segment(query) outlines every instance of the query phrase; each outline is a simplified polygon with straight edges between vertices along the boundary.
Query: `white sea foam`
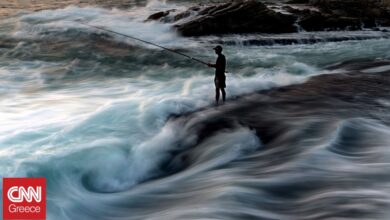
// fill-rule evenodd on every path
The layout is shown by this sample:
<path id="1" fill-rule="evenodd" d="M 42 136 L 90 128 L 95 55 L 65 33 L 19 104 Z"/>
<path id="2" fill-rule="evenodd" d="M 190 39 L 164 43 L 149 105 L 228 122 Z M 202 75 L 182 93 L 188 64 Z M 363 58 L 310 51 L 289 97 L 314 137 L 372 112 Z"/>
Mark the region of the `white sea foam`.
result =
<path id="1" fill-rule="evenodd" d="M 195 43 L 179 37 L 172 29 L 170 25 L 157 22 L 145 22 L 147 16 L 155 10 L 161 10 L 158 8 L 151 7 L 130 11 L 125 11 L 114 9 L 111 10 L 98 8 L 82 8 L 74 6 L 70 6 L 63 9 L 39 11 L 35 13 L 22 16 L 19 29 L 14 32 L 14 37 L 25 38 L 29 38 L 33 37 L 40 38 L 45 36 L 50 37 L 59 37 L 68 30 L 80 31 L 89 33 L 108 33 L 103 31 L 81 24 L 84 23 L 128 35 L 158 44 L 169 47 L 187 47 Z M 151 49 L 156 49 L 156 47 L 137 41 L 125 38 L 121 36 L 110 33 L 108 34 L 118 41 L 125 42 L 132 45 L 138 45 L 143 47 L 147 47 Z"/>

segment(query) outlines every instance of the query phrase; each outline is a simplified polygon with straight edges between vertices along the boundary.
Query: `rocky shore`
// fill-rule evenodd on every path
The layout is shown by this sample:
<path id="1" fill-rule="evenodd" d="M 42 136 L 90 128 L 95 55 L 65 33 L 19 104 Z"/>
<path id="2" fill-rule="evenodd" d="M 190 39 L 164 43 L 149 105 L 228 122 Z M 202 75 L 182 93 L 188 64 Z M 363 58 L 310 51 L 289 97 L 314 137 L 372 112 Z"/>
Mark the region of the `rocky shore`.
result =
<path id="1" fill-rule="evenodd" d="M 194 36 L 213 35 L 233 33 L 291 33 L 303 30 L 310 31 L 364 30 L 368 29 L 381 30 L 381 28 L 390 26 L 390 9 L 384 1 L 370 0 L 357 1 L 349 0 L 316 0 L 312 1 L 304 0 L 293 0 L 284 4 L 278 4 L 264 3 L 254 0 L 239 0 L 226 3 L 193 6 L 184 11 L 179 11 L 174 9 L 160 12 L 150 15 L 146 21 L 158 21 L 171 24 L 182 36 Z"/>
<path id="2" fill-rule="evenodd" d="M 385 124 L 390 125 L 388 110 L 390 103 L 390 61 L 386 60 L 367 61 L 361 60 L 356 60 L 329 67 L 330 70 L 345 71 L 341 73 L 320 75 L 311 78 L 303 84 L 282 87 L 249 95 L 230 102 L 213 110 L 204 110 L 216 112 L 208 117 L 203 118 L 202 127 L 197 128 L 201 138 L 205 138 L 219 131 L 240 126 L 248 127 L 254 130 L 267 148 L 275 147 L 281 139 L 288 137 L 290 131 L 303 132 L 302 135 L 308 135 L 302 127 L 306 123 L 308 118 L 312 118 L 316 123 L 325 124 L 353 118 L 367 118 L 380 121 Z M 197 115 L 207 115 L 202 111 L 183 117 L 179 117 L 180 120 L 187 121 Z M 293 143 L 300 138 L 291 135 L 291 140 L 283 140 L 287 143 Z"/>

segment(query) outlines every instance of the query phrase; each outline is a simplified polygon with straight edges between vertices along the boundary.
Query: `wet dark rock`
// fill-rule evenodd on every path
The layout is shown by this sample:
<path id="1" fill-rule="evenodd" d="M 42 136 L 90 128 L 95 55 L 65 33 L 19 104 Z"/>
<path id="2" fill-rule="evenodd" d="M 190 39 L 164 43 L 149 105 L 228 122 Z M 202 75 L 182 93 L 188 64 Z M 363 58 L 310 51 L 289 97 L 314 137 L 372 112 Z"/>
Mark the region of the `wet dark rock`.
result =
<path id="1" fill-rule="evenodd" d="M 286 3 L 288 4 L 309 4 L 310 2 L 310 0 L 291 0 Z"/>
<path id="2" fill-rule="evenodd" d="M 146 19 L 146 21 L 159 20 L 164 17 L 168 16 L 171 12 L 176 11 L 173 9 L 171 10 L 158 12 L 151 15 Z"/>
<path id="3" fill-rule="evenodd" d="M 201 10 L 201 8 L 199 7 L 192 7 L 187 10 L 178 14 L 177 14 L 172 18 L 174 19 L 166 19 L 162 21 L 166 22 L 175 22 L 189 17 L 195 14 Z"/>
<path id="4" fill-rule="evenodd" d="M 282 5 L 281 9 L 285 11 L 284 13 L 274 11 L 275 5 L 269 5 L 253 0 L 238 0 L 222 4 L 202 5 L 192 7 L 183 12 L 175 13 L 171 10 L 156 13 L 150 16 L 147 20 L 156 20 L 167 23 L 174 23 L 174 27 L 184 36 L 192 36 L 215 35 L 233 33 L 289 33 L 298 31 L 297 24 L 304 30 L 309 31 L 348 30 L 360 30 L 366 28 L 373 28 L 390 26 L 390 9 L 380 1 L 372 0 L 292 0 L 288 3 L 295 4 L 303 4 L 299 8 L 294 5 Z"/>
<path id="5" fill-rule="evenodd" d="M 335 30 L 357 30 L 361 28 L 361 22 L 358 18 L 339 16 L 341 17 L 334 17 L 333 15 L 320 13 L 318 12 L 313 12 L 304 16 L 303 17 L 299 23 L 299 24 L 304 30 L 309 31 Z"/>
<path id="6" fill-rule="evenodd" d="M 295 18 L 294 16 L 281 14 L 269 9 L 262 3 L 252 0 L 248 1 L 239 1 L 207 7 L 199 11 L 198 16 L 191 20 L 175 26 L 182 35 L 187 36 L 195 36 L 216 34 L 237 33 L 252 33 L 256 32 L 269 33 L 287 33 L 296 31 L 296 27 L 294 26 Z"/>
<path id="7" fill-rule="evenodd" d="M 314 6 L 318 7 L 323 14 L 328 14 L 329 16 L 333 16 L 335 20 L 340 20 L 340 24 L 341 23 L 345 22 L 345 16 L 351 19 L 359 20 L 362 26 L 366 28 L 376 27 L 376 26 L 380 25 L 386 26 L 390 25 L 390 12 L 388 8 L 380 1 L 374 0 L 362 0 L 358 1 L 354 0 L 328 0 L 326 1 L 322 0 L 318 0 L 313 2 Z"/>

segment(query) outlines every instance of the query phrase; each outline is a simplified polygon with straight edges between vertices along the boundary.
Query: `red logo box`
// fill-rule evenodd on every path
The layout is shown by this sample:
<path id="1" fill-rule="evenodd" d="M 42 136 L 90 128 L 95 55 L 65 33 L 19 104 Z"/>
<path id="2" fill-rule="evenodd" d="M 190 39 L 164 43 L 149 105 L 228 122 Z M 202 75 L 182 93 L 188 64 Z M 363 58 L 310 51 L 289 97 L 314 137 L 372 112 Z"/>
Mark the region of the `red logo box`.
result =
<path id="1" fill-rule="evenodd" d="M 46 219 L 46 178 L 3 178 L 3 219 Z"/>

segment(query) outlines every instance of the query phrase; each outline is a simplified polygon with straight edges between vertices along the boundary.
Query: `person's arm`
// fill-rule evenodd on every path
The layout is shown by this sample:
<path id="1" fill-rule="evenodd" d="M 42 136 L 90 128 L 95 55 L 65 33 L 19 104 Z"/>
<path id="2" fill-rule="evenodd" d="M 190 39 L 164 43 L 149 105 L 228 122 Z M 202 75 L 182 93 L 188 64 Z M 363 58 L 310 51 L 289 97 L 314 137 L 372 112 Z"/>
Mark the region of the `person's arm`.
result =
<path id="1" fill-rule="evenodd" d="M 220 62 L 219 61 L 220 58 L 218 56 L 216 63 L 214 64 L 208 63 L 209 68 L 210 67 L 217 68 Z"/>
<path id="2" fill-rule="evenodd" d="M 216 64 L 207 63 L 209 64 L 206 64 L 210 67 L 216 68 L 217 67 Z"/>
<path id="3" fill-rule="evenodd" d="M 226 62 L 225 58 L 223 57 L 225 56 L 220 57 L 222 56 L 218 57 L 217 62 L 216 60 L 216 64 L 210 64 L 209 62 L 208 66 L 211 67 L 213 67 L 217 69 L 221 69 L 225 68 Z"/>

